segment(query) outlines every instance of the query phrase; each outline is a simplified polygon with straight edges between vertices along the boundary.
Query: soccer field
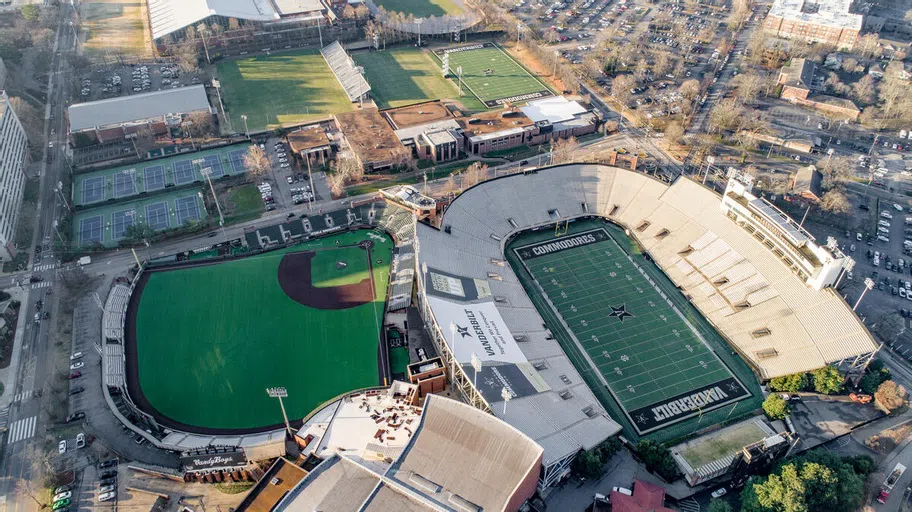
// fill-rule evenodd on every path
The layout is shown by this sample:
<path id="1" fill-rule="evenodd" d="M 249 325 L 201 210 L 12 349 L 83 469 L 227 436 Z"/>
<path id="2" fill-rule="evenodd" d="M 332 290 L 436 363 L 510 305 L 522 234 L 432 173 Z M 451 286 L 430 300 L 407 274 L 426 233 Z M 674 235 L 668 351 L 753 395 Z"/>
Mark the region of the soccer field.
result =
<path id="1" fill-rule="evenodd" d="M 381 7 L 390 12 L 401 12 L 407 15 L 411 14 L 418 18 L 433 16 L 453 15 L 462 13 L 463 9 L 460 5 L 460 3 L 453 0 L 377 0 L 376 4 Z"/>
<path id="2" fill-rule="evenodd" d="M 496 107 L 506 101 L 523 101 L 554 95 L 551 90 L 516 61 L 493 43 L 481 43 L 472 45 L 435 50 L 434 55 L 441 60 L 445 54 L 449 54 L 449 76 L 456 80 L 458 67 L 462 67 L 462 83 L 489 108 Z"/>
<path id="3" fill-rule="evenodd" d="M 466 90 L 463 97 L 459 99 L 457 85 L 443 77 L 439 63 L 435 62 L 424 50 L 411 47 L 404 47 L 378 52 L 368 52 L 364 51 L 351 53 L 357 64 L 364 67 L 366 77 L 371 87 L 371 94 L 380 109 L 399 107 L 435 99 L 458 99 L 466 109 L 473 111 L 484 110 L 485 106 Z"/>
<path id="4" fill-rule="evenodd" d="M 598 390 L 606 388 L 638 435 L 643 435 L 704 414 L 752 397 L 751 392 L 719 357 L 707 338 L 713 335 L 693 320 L 693 313 L 680 304 L 666 285 L 667 278 L 646 258 L 629 253 L 615 237 L 624 235 L 619 231 L 609 233 L 607 224 L 593 222 L 580 224 L 590 228 L 557 238 L 551 237 L 532 243 L 517 241 L 511 247 L 528 273 L 533 277 L 554 317 L 566 331 L 575 350 L 566 350 L 597 396 L 605 396 Z"/>
<path id="5" fill-rule="evenodd" d="M 378 347 L 393 241 L 372 231 L 363 230 L 321 238 L 290 248 L 225 262 L 147 272 L 137 288 L 128 313 L 128 375 L 131 395 L 142 407 L 172 425 L 207 432 L 240 432 L 282 424 L 282 415 L 276 400 L 267 396 L 265 388 L 283 385 L 289 391 L 284 403 L 290 420 L 303 418 L 322 403 L 342 393 L 379 384 Z M 372 240 L 371 253 L 357 244 Z M 370 293 L 354 299 L 359 289 Z"/>
<path id="6" fill-rule="evenodd" d="M 218 64 L 217 69 L 222 88 L 222 98 L 236 131 L 244 128 L 240 115 L 246 115 L 249 131 L 256 131 L 292 123 L 327 117 L 332 114 L 354 110 L 354 106 L 344 92 L 319 52 L 315 50 L 299 50 L 246 58 L 227 60 Z"/>

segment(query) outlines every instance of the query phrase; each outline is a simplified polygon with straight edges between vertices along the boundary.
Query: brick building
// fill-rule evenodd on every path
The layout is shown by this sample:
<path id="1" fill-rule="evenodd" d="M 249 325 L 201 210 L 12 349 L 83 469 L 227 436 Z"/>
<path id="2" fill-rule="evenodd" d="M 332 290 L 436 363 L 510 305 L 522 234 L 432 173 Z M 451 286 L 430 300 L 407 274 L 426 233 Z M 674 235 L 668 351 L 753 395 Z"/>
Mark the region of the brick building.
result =
<path id="1" fill-rule="evenodd" d="M 851 12 L 852 0 L 776 0 L 762 25 L 766 31 L 784 39 L 802 40 L 811 43 L 826 43 L 841 49 L 852 49 L 864 25 L 864 16 Z"/>

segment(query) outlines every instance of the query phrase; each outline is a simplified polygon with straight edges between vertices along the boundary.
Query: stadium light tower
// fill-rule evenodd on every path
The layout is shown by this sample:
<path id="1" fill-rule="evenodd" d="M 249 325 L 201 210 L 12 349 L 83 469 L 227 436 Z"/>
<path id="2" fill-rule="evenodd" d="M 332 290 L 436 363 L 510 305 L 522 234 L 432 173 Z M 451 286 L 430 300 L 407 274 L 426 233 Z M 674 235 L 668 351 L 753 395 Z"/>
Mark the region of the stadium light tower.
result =
<path id="1" fill-rule="evenodd" d="M 473 367 L 474 371 L 473 380 L 473 387 L 477 389 L 477 376 L 478 372 L 482 370 L 482 365 L 483 367 L 482 361 L 478 358 L 477 354 L 473 352 L 471 356 L 471 363 Z"/>
<path id="2" fill-rule="evenodd" d="M 864 282 L 865 287 L 860 296 L 853 307 L 853 311 L 856 310 L 867 291 L 871 290 L 875 285 L 874 281 L 870 278 L 866 278 Z"/>
<path id="3" fill-rule="evenodd" d="M 359 94 L 359 98 L 360 108 L 363 109 L 363 86 L 364 80 L 363 76 L 364 72 L 364 68 L 361 66 L 357 66 L 355 69 L 359 76 L 360 80 L 358 80 Z"/>
<path id="4" fill-rule="evenodd" d="M 247 120 L 248 119 L 246 114 L 243 114 L 239 117 L 243 120 L 245 128 L 245 133 L 248 140 L 250 140 L 250 136 L 249 131 Z"/>
<path id="5" fill-rule="evenodd" d="M 451 364 L 451 382 L 455 390 L 456 373 L 455 375 L 456 367 L 455 342 L 456 340 L 457 325 L 452 321 L 450 324 L 451 342 L 450 340 Z"/>
<path id="6" fill-rule="evenodd" d="M 228 240 L 225 228 L 223 213 L 211 180 L 211 175 L 212 171 L 211 167 L 201 168 L 200 172 L 207 180 L 219 214 L 219 224 L 221 228 L 224 239 L 227 243 Z M 202 162 L 202 158 L 193 162 Z"/>
<path id="7" fill-rule="evenodd" d="M 842 278 L 845 274 L 851 272 L 854 268 L 856 262 L 851 256 L 847 256 L 843 263 L 843 267 L 842 271 L 837 279 L 836 283 L 834 285 L 834 289 L 837 289 L 837 291 Z"/>
<path id="8" fill-rule="evenodd" d="M 285 422 L 287 434 L 290 438 L 292 435 L 290 425 L 284 405 L 282 399 L 288 397 L 287 389 L 284 387 L 273 387 L 271 388 L 267 388 L 266 391 L 269 397 L 278 398 L 280 405 L 283 417 Z"/>
<path id="9" fill-rule="evenodd" d="M 502 396 L 504 403 L 503 410 L 503 414 L 505 417 L 507 402 L 509 402 L 512 398 L 512 393 L 505 387 L 503 387 L 501 393 L 501 398 Z"/>

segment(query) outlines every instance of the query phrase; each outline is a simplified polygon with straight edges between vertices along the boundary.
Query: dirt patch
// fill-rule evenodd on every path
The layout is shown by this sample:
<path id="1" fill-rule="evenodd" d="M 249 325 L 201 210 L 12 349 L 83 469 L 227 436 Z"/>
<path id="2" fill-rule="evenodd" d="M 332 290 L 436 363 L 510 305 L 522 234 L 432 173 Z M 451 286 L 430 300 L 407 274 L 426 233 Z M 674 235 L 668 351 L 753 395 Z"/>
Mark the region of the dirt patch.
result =
<path id="1" fill-rule="evenodd" d="M 876 435 L 872 436 L 865 440 L 865 445 L 878 452 L 884 454 L 890 453 L 897 446 L 912 433 L 912 424 L 907 423 L 891 429 L 885 430 Z"/>
<path id="2" fill-rule="evenodd" d="M 316 254 L 312 251 L 285 254 L 278 267 L 278 279 L 280 287 L 290 298 L 303 305 L 317 309 L 334 310 L 353 308 L 374 301 L 374 288 L 370 278 L 363 279 L 359 283 L 323 288 L 314 287 L 312 280 L 312 267 L 311 263 Z M 369 275 L 373 275 L 370 263 L 370 247 L 366 247 L 369 266 Z"/>

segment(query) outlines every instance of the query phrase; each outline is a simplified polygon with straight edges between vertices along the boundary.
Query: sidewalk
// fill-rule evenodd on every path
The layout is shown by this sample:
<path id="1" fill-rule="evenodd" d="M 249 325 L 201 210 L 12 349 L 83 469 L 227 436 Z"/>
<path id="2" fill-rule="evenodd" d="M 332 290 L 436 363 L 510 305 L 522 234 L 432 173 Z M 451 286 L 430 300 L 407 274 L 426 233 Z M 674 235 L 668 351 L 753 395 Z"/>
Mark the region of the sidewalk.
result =
<path id="1" fill-rule="evenodd" d="M 9 366 L 0 370 L 0 381 L 3 385 L 3 393 L 0 397 L 0 410 L 9 407 L 16 392 L 15 388 L 23 341 L 25 330 L 29 321 L 27 309 L 29 289 L 25 288 L 16 288 L 8 291 L 13 299 L 21 303 L 19 316 L 17 321 L 16 332 Z"/>

